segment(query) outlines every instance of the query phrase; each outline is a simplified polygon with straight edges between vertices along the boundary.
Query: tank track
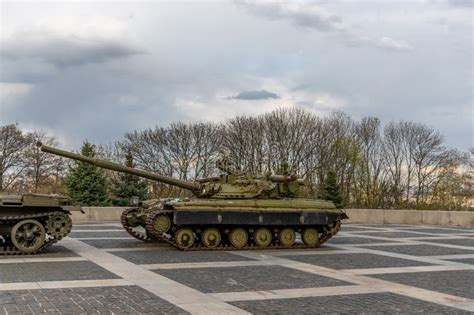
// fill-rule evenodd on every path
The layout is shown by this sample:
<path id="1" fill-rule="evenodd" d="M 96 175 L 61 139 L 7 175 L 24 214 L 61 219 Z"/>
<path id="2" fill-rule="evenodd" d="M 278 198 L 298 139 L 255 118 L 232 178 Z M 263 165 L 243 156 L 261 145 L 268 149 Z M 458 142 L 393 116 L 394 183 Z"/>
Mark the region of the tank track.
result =
<path id="1" fill-rule="evenodd" d="M 0 244 L 0 256 L 11 255 L 21 255 L 25 256 L 34 255 L 39 253 L 45 250 L 45 249 L 58 242 L 58 239 L 54 238 L 47 238 L 42 246 L 37 250 L 35 252 L 27 253 L 17 249 L 9 240 L 2 237 L 3 241 Z M 43 218 L 49 218 L 57 214 L 65 214 L 65 212 L 59 211 L 49 211 L 41 213 L 33 214 L 29 214 L 9 216 L 1 217 L 0 222 L 15 224 L 15 222 L 22 220 L 28 219 Z M 45 229 L 47 225 L 47 221 L 46 220 Z"/>
<path id="2" fill-rule="evenodd" d="M 267 250 L 282 249 L 286 250 L 299 249 L 313 249 L 319 247 L 326 242 L 333 236 L 337 234 L 341 227 L 341 221 L 336 221 L 332 226 L 326 225 L 320 239 L 317 245 L 313 246 L 309 246 L 304 244 L 295 244 L 289 247 L 273 243 L 266 247 L 260 247 L 254 244 L 249 243 L 245 246 L 241 248 L 237 248 L 229 244 L 224 244 L 222 243 L 216 247 L 212 248 L 207 247 L 199 242 L 188 248 L 179 248 L 172 238 L 168 236 L 159 235 L 156 239 L 160 242 L 165 242 L 174 247 L 180 250 L 185 251 L 220 251 L 255 250 Z"/>
<path id="3" fill-rule="evenodd" d="M 237 248 L 229 244 L 221 244 L 214 248 L 209 248 L 205 246 L 201 243 L 197 243 L 192 246 L 188 248 L 183 249 L 179 248 L 175 242 L 170 239 L 166 239 L 167 243 L 180 250 L 187 251 L 220 251 L 255 250 L 267 250 L 282 249 L 286 250 L 299 249 L 313 249 L 319 247 L 327 241 L 338 232 L 341 226 L 341 221 L 336 221 L 333 227 L 325 226 L 325 230 L 322 234 L 320 240 L 318 244 L 314 246 L 310 246 L 303 244 L 295 244 L 290 247 L 288 247 L 273 243 L 266 247 L 260 247 L 250 243 L 245 246 L 241 248 Z"/>

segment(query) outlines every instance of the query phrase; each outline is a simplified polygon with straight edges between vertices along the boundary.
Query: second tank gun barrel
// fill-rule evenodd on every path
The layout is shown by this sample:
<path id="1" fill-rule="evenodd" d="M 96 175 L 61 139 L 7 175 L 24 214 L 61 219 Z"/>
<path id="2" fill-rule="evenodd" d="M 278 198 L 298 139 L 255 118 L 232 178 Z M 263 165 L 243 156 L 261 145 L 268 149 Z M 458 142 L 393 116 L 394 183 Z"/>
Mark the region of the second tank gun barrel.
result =
<path id="1" fill-rule="evenodd" d="M 132 174 L 137 176 L 179 187 L 196 192 L 200 190 L 201 186 L 198 182 L 189 182 L 153 173 L 134 168 L 129 167 L 108 161 L 96 158 L 93 158 L 78 154 L 50 147 L 45 145 L 40 142 L 37 142 L 37 146 L 41 149 L 41 151 L 64 157 L 76 160 L 94 165 L 98 167 L 110 170 L 126 173 Z"/>

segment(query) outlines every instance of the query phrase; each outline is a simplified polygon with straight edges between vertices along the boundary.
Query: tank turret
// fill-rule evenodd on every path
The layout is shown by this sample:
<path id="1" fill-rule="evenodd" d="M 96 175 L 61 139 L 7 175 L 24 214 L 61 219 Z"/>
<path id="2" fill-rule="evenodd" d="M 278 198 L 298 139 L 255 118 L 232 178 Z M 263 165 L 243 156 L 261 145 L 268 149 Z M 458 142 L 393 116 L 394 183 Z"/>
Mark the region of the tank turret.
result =
<path id="1" fill-rule="evenodd" d="M 101 168 L 130 174 L 189 190 L 197 197 L 215 199 L 241 199 L 264 198 L 269 199 L 290 198 L 295 197 L 299 194 L 300 186 L 306 185 L 306 181 L 293 175 L 257 175 L 247 174 L 239 170 L 225 159 L 218 162 L 217 167 L 224 173 L 215 177 L 198 180 L 194 182 L 185 181 L 125 166 L 101 159 L 89 157 L 50 147 L 38 142 L 37 145 L 42 151 L 91 164 Z"/>

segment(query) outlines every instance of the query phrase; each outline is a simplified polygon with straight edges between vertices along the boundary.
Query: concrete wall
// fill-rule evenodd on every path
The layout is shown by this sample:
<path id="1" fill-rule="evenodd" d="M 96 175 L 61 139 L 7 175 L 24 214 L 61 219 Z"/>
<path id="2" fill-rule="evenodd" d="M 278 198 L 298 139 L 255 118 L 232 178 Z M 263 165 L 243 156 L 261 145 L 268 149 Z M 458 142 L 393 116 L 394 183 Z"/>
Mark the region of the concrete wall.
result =
<path id="1" fill-rule="evenodd" d="M 403 224 L 426 225 L 438 225 L 451 226 L 474 227 L 474 211 L 432 211 L 410 210 L 392 210 L 370 209 L 345 209 L 345 211 L 350 218 L 344 222 L 349 223 L 380 224 Z M 125 207 L 84 207 L 85 214 L 74 212 L 71 219 L 76 223 L 81 222 L 93 222 L 116 221 L 120 221 L 120 216 Z"/>
<path id="2" fill-rule="evenodd" d="M 72 212 L 72 219 L 73 223 L 82 222 L 93 222 L 116 221 L 120 221 L 120 217 L 122 212 L 128 208 L 124 207 L 82 207 L 85 213 L 83 214 L 80 212 Z"/>
<path id="3" fill-rule="evenodd" d="M 345 211 L 350 218 L 344 222 L 349 223 L 390 224 L 402 224 L 425 225 L 438 225 L 451 226 L 474 227 L 474 211 L 427 211 L 417 210 L 367 209 L 346 209 Z"/>

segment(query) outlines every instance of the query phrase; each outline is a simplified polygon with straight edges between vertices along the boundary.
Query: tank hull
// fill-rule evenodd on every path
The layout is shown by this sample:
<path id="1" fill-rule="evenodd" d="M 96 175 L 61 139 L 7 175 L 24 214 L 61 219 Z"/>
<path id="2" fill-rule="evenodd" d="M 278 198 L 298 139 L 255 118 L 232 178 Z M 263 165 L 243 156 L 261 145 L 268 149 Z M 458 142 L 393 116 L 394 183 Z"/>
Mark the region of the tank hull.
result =
<path id="1" fill-rule="evenodd" d="M 165 201 L 149 209 L 132 208 L 125 211 L 122 217 L 122 223 L 127 231 L 134 236 L 145 241 L 163 241 L 182 250 L 226 250 L 249 249 L 302 248 L 318 247 L 338 232 L 342 220 L 348 217 L 341 209 L 336 209 L 332 203 L 320 200 L 295 198 L 276 200 L 271 199 L 225 200 L 195 199 L 187 201 Z M 247 240 L 243 246 L 235 246 L 234 234 L 237 229 Z M 219 240 L 219 245 L 211 246 L 206 241 L 210 230 Z M 316 242 L 305 241 L 303 235 L 311 231 L 318 237 Z M 294 236 L 295 240 L 289 244 L 282 239 L 282 231 Z M 257 238 L 262 237 L 261 232 L 267 238 L 271 239 L 268 244 L 260 244 Z M 144 227 L 147 235 L 138 235 L 133 227 Z M 184 236 L 180 237 L 184 232 L 186 237 L 193 238 L 192 245 L 182 241 Z"/>

